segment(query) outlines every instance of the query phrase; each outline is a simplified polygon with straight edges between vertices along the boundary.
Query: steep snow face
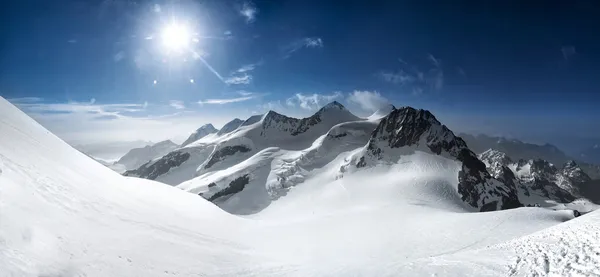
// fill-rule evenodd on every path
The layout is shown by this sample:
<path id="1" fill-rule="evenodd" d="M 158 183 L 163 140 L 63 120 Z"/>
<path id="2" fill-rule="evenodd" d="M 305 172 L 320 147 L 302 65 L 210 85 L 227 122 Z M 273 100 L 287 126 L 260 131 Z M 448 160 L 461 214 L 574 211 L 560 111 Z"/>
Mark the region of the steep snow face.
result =
<path id="1" fill-rule="evenodd" d="M 253 155 L 245 160 L 240 160 L 240 156 L 227 158 L 235 162 L 230 165 L 222 166 L 217 170 L 200 171 L 199 176 L 182 183 L 178 187 L 192 193 L 196 193 L 218 205 L 228 212 L 238 214 L 254 214 L 265 208 L 273 201 L 284 195 L 293 187 L 315 176 L 321 168 L 326 167 L 342 153 L 364 146 L 378 123 L 370 121 L 358 121 L 338 124 L 330 129 L 327 133 L 316 140 L 309 148 L 298 151 L 290 151 L 274 147 L 267 148 Z M 329 180 L 334 180 L 336 175 L 328 174 Z M 229 148 L 220 148 L 227 149 L 236 150 Z"/>
<path id="2" fill-rule="evenodd" d="M 123 165 L 125 170 L 129 170 L 136 169 L 154 159 L 159 158 L 177 148 L 179 146 L 169 140 L 166 140 L 152 145 L 141 148 L 136 148 L 131 150 L 118 160 L 115 164 Z"/>
<path id="3" fill-rule="evenodd" d="M 196 141 L 205 137 L 210 134 L 216 133 L 220 130 L 218 130 L 211 124 L 207 124 L 202 126 L 189 136 L 189 138 L 184 141 L 181 146 L 183 147 Z"/>
<path id="4" fill-rule="evenodd" d="M 379 109 L 366 119 L 371 120 L 378 120 L 386 116 L 396 109 L 396 107 L 395 106 L 391 104 L 387 104 Z"/>
<path id="5" fill-rule="evenodd" d="M 494 164 L 498 163 L 503 166 L 507 166 L 513 163 L 513 162 L 509 156 L 505 153 L 494 149 L 489 149 L 484 152 L 478 155 L 478 157 L 481 161 L 485 163 L 487 167 L 489 167 Z"/>
<path id="6" fill-rule="evenodd" d="M 229 133 L 235 130 L 243 124 L 245 122 L 240 119 L 236 118 L 231 121 L 225 124 L 216 134 L 220 136 Z"/>
<path id="7" fill-rule="evenodd" d="M 568 191 L 572 194 L 579 197 L 583 196 L 582 193 L 582 187 L 589 183 L 592 179 L 579 167 L 575 161 L 571 160 L 564 164 L 562 168 L 559 173 L 564 178 L 559 178 L 558 186 Z"/>
<path id="8" fill-rule="evenodd" d="M 484 163 L 479 160 L 473 152 L 468 149 L 465 142 L 460 138 L 455 136 L 447 127 L 443 125 L 428 111 L 414 109 L 407 106 L 393 111 L 381 121 L 373 133 L 363 153 L 357 157 L 356 166 L 360 168 L 381 160 L 385 160 L 396 163 L 404 151 L 424 151 L 452 158 L 462 162 L 462 168 L 458 173 L 458 185 L 457 189 L 463 201 L 479 210 L 484 211 L 514 208 L 520 206 L 517 197 L 516 188 L 508 184 L 504 184 L 492 178 L 487 171 Z"/>
<path id="9" fill-rule="evenodd" d="M 220 136 L 212 135 L 207 136 L 187 145 L 184 149 L 175 151 L 188 152 L 194 151 L 202 155 L 195 157 L 193 153 L 188 160 L 181 155 L 181 163 L 174 163 L 167 161 L 156 161 L 149 165 L 155 164 L 163 169 L 158 171 L 153 168 L 144 169 L 140 168 L 135 172 L 129 172 L 127 176 L 137 176 L 142 178 L 156 178 L 156 180 L 167 180 L 169 185 L 177 185 L 182 182 L 207 173 L 228 168 L 251 157 L 264 149 L 271 147 L 278 147 L 285 150 L 300 151 L 309 147 L 318 138 L 329 131 L 329 129 L 337 124 L 350 121 L 362 121 L 337 102 L 332 102 L 319 110 L 311 117 L 300 119 L 288 117 L 271 111 L 266 114 L 258 121 L 256 116 L 250 118 L 233 131 Z M 159 173 L 152 177 L 151 172 Z M 170 177 L 158 177 L 164 174 Z M 172 160 L 172 156 L 166 157 Z M 189 169 L 195 169 L 194 173 Z"/>

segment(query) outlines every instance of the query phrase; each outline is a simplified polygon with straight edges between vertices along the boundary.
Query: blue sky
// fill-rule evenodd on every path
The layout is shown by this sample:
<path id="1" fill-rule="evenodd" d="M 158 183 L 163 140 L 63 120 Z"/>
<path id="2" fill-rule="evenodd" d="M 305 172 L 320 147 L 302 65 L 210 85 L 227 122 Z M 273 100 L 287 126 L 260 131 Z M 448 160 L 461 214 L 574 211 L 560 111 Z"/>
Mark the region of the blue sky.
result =
<path id="1" fill-rule="evenodd" d="M 600 7 L 596 1 L 451 1 L 107 1 L 14 1 L 3 4 L 0 45 L 0 95 L 12 101 L 47 127 L 69 141 L 160 139 L 176 137 L 180 139 L 202 124 L 212 122 L 218 127 L 234 117 L 243 118 L 272 109 L 293 116 L 307 116 L 329 101 L 338 100 L 360 115 L 369 115 L 380 105 L 390 102 L 398 106 L 409 105 L 430 110 L 454 130 L 502 135 L 537 141 L 592 140 L 600 137 L 599 121 L 600 49 Z M 186 27 L 192 34 L 185 50 L 175 51 L 165 48 L 164 29 L 174 23 Z"/>

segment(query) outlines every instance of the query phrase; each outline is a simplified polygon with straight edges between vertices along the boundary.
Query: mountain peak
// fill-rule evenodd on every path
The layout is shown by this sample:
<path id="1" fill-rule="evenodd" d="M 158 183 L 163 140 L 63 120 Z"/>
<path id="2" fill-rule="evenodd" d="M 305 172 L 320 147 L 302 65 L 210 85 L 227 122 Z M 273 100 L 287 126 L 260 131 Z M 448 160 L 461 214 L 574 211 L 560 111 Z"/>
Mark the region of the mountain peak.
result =
<path id="1" fill-rule="evenodd" d="M 346 110 L 346 109 L 342 104 L 337 101 L 334 101 L 327 104 L 320 109 L 321 110 L 337 109 Z"/>
<path id="2" fill-rule="evenodd" d="M 376 119 L 380 119 L 386 116 L 396 109 L 396 107 L 390 103 L 387 104 L 381 107 L 370 116 L 367 118 L 370 120 Z"/>
<path id="3" fill-rule="evenodd" d="M 219 130 L 215 128 L 212 124 L 208 123 L 208 124 L 203 125 L 190 135 L 187 140 L 182 143 L 182 147 L 187 145 L 204 137 L 208 135 L 213 133 L 217 133 Z"/>

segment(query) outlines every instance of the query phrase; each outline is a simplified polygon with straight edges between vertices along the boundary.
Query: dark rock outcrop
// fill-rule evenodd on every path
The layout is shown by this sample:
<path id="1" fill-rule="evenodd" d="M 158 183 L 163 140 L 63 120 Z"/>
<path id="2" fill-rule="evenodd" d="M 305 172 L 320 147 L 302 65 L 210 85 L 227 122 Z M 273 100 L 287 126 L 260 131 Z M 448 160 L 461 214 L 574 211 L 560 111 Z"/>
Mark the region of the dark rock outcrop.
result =
<path id="1" fill-rule="evenodd" d="M 243 145 L 237 145 L 233 146 L 226 146 L 220 149 L 215 151 L 209 158 L 207 163 L 206 163 L 204 167 L 205 169 L 209 168 L 218 162 L 221 161 L 227 157 L 235 154 L 239 152 L 243 153 L 251 151 L 252 150 L 248 147 Z"/>
<path id="2" fill-rule="evenodd" d="M 211 196 L 207 198 L 202 193 L 198 194 L 203 197 L 209 201 L 213 202 L 218 199 L 222 197 L 234 194 L 239 192 L 242 191 L 249 182 L 250 179 L 248 174 L 246 174 L 235 179 L 229 183 L 229 185 L 225 188 L 217 192 Z M 208 187 L 216 187 L 216 184 L 212 183 L 208 185 L 210 186 Z"/>
<path id="3" fill-rule="evenodd" d="M 180 166 L 182 164 L 190 158 L 190 154 L 186 152 L 177 151 L 173 151 L 159 159 L 155 161 L 151 161 L 141 166 L 137 169 L 133 170 L 129 170 L 122 174 L 125 176 L 131 176 L 149 179 L 153 180 L 157 178 L 157 177 L 166 173 L 172 168 Z"/>

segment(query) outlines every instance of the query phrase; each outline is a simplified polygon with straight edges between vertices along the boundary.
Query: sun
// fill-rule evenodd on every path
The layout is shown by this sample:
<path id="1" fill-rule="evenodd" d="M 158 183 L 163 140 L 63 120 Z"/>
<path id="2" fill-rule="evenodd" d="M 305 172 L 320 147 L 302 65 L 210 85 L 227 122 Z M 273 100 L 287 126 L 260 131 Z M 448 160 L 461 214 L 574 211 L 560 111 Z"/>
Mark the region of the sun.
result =
<path id="1" fill-rule="evenodd" d="M 168 51 L 173 52 L 181 52 L 187 48 L 189 44 L 192 39 L 191 33 L 189 29 L 186 25 L 178 23 L 172 23 L 172 24 L 165 26 L 162 31 L 161 36 L 162 42 L 164 46 Z"/>

